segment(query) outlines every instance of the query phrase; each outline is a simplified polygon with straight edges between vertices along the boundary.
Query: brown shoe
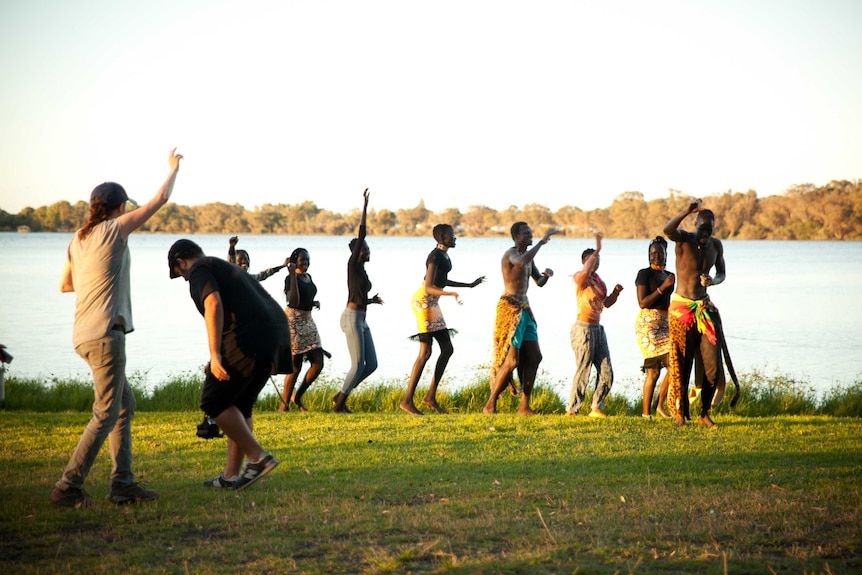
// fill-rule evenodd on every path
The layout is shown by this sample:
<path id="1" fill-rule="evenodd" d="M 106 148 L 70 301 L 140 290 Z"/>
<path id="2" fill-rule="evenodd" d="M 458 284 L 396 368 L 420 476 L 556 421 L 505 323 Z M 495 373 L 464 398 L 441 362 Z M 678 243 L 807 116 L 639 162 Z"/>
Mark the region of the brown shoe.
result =
<path id="1" fill-rule="evenodd" d="M 113 483 L 111 487 L 108 499 L 115 504 L 139 503 L 145 501 L 151 501 L 158 498 L 158 492 L 145 489 L 138 483 L 124 484 Z"/>
<path id="2" fill-rule="evenodd" d="M 75 487 L 69 487 L 63 490 L 59 487 L 55 487 L 50 498 L 52 504 L 59 506 L 81 508 L 88 507 L 96 503 L 83 489 Z"/>

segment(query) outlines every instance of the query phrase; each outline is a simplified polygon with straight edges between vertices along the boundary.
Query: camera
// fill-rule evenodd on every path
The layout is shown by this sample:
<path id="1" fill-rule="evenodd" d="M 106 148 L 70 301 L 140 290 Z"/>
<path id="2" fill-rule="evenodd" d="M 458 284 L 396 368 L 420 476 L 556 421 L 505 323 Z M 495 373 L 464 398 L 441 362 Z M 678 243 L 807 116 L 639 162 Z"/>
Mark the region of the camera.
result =
<path id="1" fill-rule="evenodd" d="M 196 435 L 200 438 L 207 439 L 220 438 L 224 436 L 216 422 L 207 415 L 205 415 L 202 422 L 197 425 L 197 430 Z"/>

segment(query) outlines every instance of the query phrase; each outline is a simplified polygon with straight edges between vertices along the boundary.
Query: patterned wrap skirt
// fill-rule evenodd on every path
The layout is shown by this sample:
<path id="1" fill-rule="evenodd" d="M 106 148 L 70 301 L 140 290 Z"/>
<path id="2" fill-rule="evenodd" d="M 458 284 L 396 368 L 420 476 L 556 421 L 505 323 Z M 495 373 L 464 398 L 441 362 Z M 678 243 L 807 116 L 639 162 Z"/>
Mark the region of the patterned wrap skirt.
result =
<path id="1" fill-rule="evenodd" d="M 287 307 L 285 311 L 290 329 L 292 350 L 293 355 L 299 355 L 321 347 L 321 340 L 310 310 L 303 310 Z"/>
<path id="2" fill-rule="evenodd" d="M 418 334 L 434 332 L 448 329 L 439 304 L 440 296 L 432 295 L 427 293 L 423 284 L 414 294 L 412 300 L 412 306 L 416 319 Z"/>
<path id="3" fill-rule="evenodd" d="M 670 350 L 668 313 L 664 310 L 650 309 L 641 309 L 636 319 L 635 328 L 638 344 L 645 359 L 655 358 L 667 354 Z"/>

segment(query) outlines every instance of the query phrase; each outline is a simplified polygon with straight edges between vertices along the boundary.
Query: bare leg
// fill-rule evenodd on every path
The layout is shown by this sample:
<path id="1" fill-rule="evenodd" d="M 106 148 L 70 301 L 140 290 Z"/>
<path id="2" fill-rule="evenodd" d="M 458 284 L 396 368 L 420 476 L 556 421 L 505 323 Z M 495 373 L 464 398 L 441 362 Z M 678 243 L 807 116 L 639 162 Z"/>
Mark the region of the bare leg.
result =
<path id="1" fill-rule="evenodd" d="M 670 419 L 670 415 L 665 411 L 664 406 L 668 394 L 669 382 L 669 373 L 666 371 L 660 387 L 658 403 L 656 409 L 656 413 L 665 419 Z"/>
<path id="2" fill-rule="evenodd" d="M 454 351 L 448 331 L 443 331 L 438 339 L 440 350 L 440 355 L 436 364 L 433 379 L 425 396 L 422 401 L 423 404 L 429 406 L 439 413 L 448 413 L 445 409 L 438 404 L 436 396 L 437 388 L 442 378 L 446 367 Z"/>
<path id="3" fill-rule="evenodd" d="M 498 370 L 496 380 L 494 383 L 490 397 L 483 409 L 483 414 L 496 414 L 496 402 L 501 392 L 507 387 L 509 378 L 518 365 L 518 350 L 514 346 L 510 346 L 508 354 L 503 363 Z"/>
<path id="4" fill-rule="evenodd" d="M 517 413 L 520 415 L 536 415 L 536 412 L 531 409 L 530 405 L 530 401 L 535 379 L 542 356 L 539 346 L 538 341 L 525 341 L 522 345 L 519 360 L 519 378 L 521 382 L 523 392 Z"/>
<path id="5" fill-rule="evenodd" d="M 423 415 L 415 406 L 414 401 L 415 391 L 422 373 L 427 362 L 431 355 L 432 350 L 432 346 L 430 342 L 420 341 L 419 353 L 415 361 L 412 369 L 405 396 L 399 404 L 399 408 L 413 415 Z"/>
<path id="6" fill-rule="evenodd" d="M 324 365 L 323 354 L 323 350 L 319 348 L 307 354 L 310 359 L 310 365 L 299 387 L 293 396 L 292 400 L 294 404 L 298 406 L 301 411 L 306 412 L 310 410 L 302 403 L 302 396 L 317 378 L 321 371 Z"/>
<path id="7" fill-rule="evenodd" d="M 285 375 L 283 389 L 282 402 L 279 408 L 279 411 L 288 411 L 293 391 L 299 372 L 299 370 L 294 365 L 294 372 Z"/>
<path id="8" fill-rule="evenodd" d="M 228 437 L 228 458 L 225 470 L 225 477 L 228 478 L 238 474 L 243 454 L 250 462 L 257 462 L 262 458 L 263 450 L 252 433 L 253 425 L 251 419 L 246 419 L 236 406 L 231 406 L 217 416 L 213 418 Z"/>
<path id="9" fill-rule="evenodd" d="M 648 368 L 646 371 L 646 375 L 643 387 L 642 412 L 644 417 L 649 417 L 651 413 L 651 409 L 652 401 L 655 389 L 655 385 L 659 376 L 659 370 L 654 368 Z"/>

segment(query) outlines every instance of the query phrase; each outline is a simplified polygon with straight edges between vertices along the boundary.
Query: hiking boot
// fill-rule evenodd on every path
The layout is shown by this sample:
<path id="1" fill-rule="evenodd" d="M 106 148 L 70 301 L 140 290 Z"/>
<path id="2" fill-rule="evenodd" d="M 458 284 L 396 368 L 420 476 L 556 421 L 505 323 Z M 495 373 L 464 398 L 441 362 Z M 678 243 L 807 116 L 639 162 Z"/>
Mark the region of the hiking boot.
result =
<path id="1" fill-rule="evenodd" d="M 50 498 L 52 504 L 59 506 L 81 508 L 88 507 L 96 503 L 83 489 L 71 486 L 65 489 L 58 487 L 54 488 Z"/>
<path id="2" fill-rule="evenodd" d="M 150 490 L 144 489 L 139 483 L 123 484 L 112 483 L 110 492 L 107 497 L 111 502 L 118 504 L 139 503 L 145 501 L 151 501 L 157 499 L 158 493 Z"/>
<path id="3" fill-rule="evenodd" d="M 263 456 L 259 462 L 254 463 L 246 462 L 239 476 L 234 481 L 235 489 L 239 490 L 247 487 L 274 469 L 280 462 L 267 452 L 263 452 Z"/>
<path id="4" fill-rule="evenodd" d="M 232 480 L 225 479 L 223 473 L 220 473 L 216 478 L 208 480 L 203 482 L 203 486 L 208 488 L 223 489 L 233 490 L 236 489 L 236 478 L 239 476 L 235 476 Z"/>

